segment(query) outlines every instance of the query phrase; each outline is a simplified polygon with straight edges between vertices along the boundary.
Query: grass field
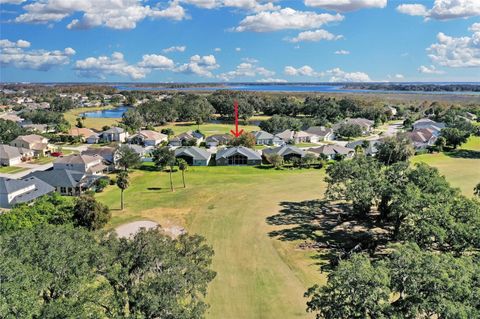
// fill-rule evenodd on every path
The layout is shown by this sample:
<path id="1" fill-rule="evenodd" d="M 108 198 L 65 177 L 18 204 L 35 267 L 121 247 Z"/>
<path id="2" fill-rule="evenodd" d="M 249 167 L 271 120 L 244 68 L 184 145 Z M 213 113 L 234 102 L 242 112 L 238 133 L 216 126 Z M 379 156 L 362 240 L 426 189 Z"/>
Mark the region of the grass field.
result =
<path id="1" fill-rule="evenodd" d="M 96 130 L 101 130 L 103 126 L 112 126 L 119 123 L 120 119 L 118 118 L 86 118 L 83 122 L 84 127 Z M 113 107 L 86 107 L 84 108 L 79 108 L 73 109 L 69 111 L 64 114 L 65 119 L 69 122 L 72 127 L 76 127 L 75 126 L 77 122 L 76 119 L 83 113 L 87 112 L 91 112 L 101 110 L 107 110 Z"/>
<path id="2" fill-rule="evenodd" d="M 11 166 L 0 166 L 0 173 L 10 174 L 14 174 L 19 173 L 25 170 L 26 170 L 26 168 Z"/>
<path id="3" fill-rule="evenodd" d="M 325 277 L 318 270 L 317 260 L 312 258 L 313 252 L 297 249 L 298 242 L 284 241 L 269 237 L 268 232 L 284 227 L 267 225 L 266 218 L 277 213 L 283 201 L 300 201 L 321 198 L 324 190 L 323 180 L 324 172 L 320 170 L 287 170 L 281 171 L 260 169 L 251 167 L 191 167 L 187 174 L 187 189 L 179 188 L 173 193 L 168 190 L 168 173 L 138 171 L 132 172 L 131 187 L 125 192 L 126 208 L 123 212 L 118 210 L 120 194 L 116 187 L 111 186 L 98 195 L 98 199 L 107 204 L 113 209 L 112 227 L 134 220 L 147 219 L 156 221 L 166 227 L 174 225 L 184 226 L 189 232 L 204 235 L 215 250 L 213 268 L 219 273 L 210 286 L 207 301 L 211 305 L 207 318 L 217 319 L 232 318 L 238 319 L 263 318 L 313 318 L 305 310 L 304 291 L 313 284 L 325 282 Z M 181 187 L 181 174 L 177 171 L 174 175 L 175 184 Z"/>
<path id="4" fill-rule="evenodd" d="M 194 123 L 186 122 L 182 122 L 178 123 L 174 123 L 162 126 L 157 127 L 158 131 L 165 128 L 170 128 L 174 131 L 175 135 L 185 132 L 199 129 L 204 135 L 208 136 L 212 135 L 217 134 L 229 133 L 234 128 L 234 124 L 228 124 L 208 123 L 202 124 L 198 126 Z M 257 126 L 253 125 L 243 125 L 239 124 L 239 129 L 243 129 L 244 131 L 248 132 L 261 129 Z"/>
<path id="5" fill-rule="evenodd" d="M 480 181 L 480 137 L 472 137 L 456 151 L 444 153 L 426 154 L 415 156 L 412 160 L 413 163 L 419 162 L 423 162 L 438 168 L 442 174 L 446 176 L 447 179 L 452 185 L 461 189 L 463 193 L 469 196 L 473 196 L 473 189 Z"/>

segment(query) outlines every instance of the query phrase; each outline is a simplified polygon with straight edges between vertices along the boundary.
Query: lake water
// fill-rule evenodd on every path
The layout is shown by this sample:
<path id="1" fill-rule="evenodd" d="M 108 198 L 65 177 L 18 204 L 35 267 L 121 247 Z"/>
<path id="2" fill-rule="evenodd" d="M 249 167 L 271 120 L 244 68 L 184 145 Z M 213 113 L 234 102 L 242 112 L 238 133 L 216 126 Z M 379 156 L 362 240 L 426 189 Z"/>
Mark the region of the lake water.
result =
<path id="1" fill-rule="evenodd" d="M 121 118 L 123 115 L 130 107 L 124 106 L 120 106 L 112 109 L 103 110 L 88 112 L 82 113 L 82 116 L 84 116 L 87 118 Z"/>

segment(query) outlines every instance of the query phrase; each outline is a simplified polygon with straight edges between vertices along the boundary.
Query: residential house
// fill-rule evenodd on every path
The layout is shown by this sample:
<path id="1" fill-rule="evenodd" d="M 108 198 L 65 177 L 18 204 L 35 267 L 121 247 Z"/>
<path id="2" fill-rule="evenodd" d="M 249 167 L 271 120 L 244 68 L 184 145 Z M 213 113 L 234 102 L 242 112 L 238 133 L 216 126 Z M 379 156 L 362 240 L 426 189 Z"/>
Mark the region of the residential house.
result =
<path id="1" fill-rule="evenodd" d="M 154 147 L 159 144 L 163 142 L 168 140 L 168 135 L 154 131 L 150 130 L 142 130 L 137 133 L 133 135 L 129 138 L 129 142 L 133 144 L 137 144 L 142 145 L 146 147 L 150 147 L 148 146 Z"/>
<path id="2" fill-rule="evenodd" d="M 315 148 L 311 148 L 307 151 L 316 154 L 329 160 L 333 159 L 337 159 L 338 157 L 351 158 L 354 156 L 356 150 L 338 145 L 332 144 L 327 144 L 329 145 L 325 145 Z"/>
<path id="3" fill-rule="evenodd" d="M 331 141 L 335 140 L 335 136 L 334 131 L 332 128 L 327 128 L 323 126 L 313 126 L 304 131 L 314 136 L 316 136 L 316 142 L 323 141 Z"/>
<path id="4" fill-rule="evenodd" d="M 25 203 L 29 203 L 40 197 L 48 194 L 54 192 L 54 188 L 41 180 L 34 177 L 30 177 L 21 179 L 13 179 L 0 177 L 0 208 L 10 208 L 16 204 Z"/>
<path id="5" fill-rule="evenodd" d="M 85 142 L 88 144 L 95 144 L 99 143 L 101 139 L 99 134 L 94 133 L 94 134 L 91 135 L 85 138 Z"/>
<path id="6" fill-rule="evenodd" d="M 308 143 L 312 142 L 312 137 L 314 141 L 318 140 L 312 135 L 307 132 L 303 131 L 298 131 L 286 130 L 282 132 L 275 135 L 277 137 L 284 141 L 286 143 L 293 143 L 297 144 L 302 143 Z"/>
<path id="7" fill-rule="evenodd" d="M 205 139 L 206 147 L 210 148 L 215 147 L 221 146 L 222 145 L 227 145 L 232 139 L 232 135 L 228 134 L 217 134 L 208 137 Z"/>
<path id="8" fill-rule="evenodd" d="M 62 169 L 52 169 L 54 170 L 40 171 L 36 171 L 29 174 L 25 177 L 33 177 L 41 180 L 55 189 L 56 192 L 66 196 L 78 196 L 86 191 L 94 188 L 99 180 L 106 177 L 99 175 L 88 174 L 84 172 Z"/>
<path id="9" fill-rule="evenodd" d="M 427 118 L 423 118 L 413 123 L 413 130 L 425 129 L 429 129 L 433 131 L 431 132 L 438 137 L 440 133 L 441 130 L 446 127 L 445 123 L 437 122 Z"/>
<path id="10" fill-rule="evenodd" d="M 198 132 L 194 131 L 187 131 L 189 132 L 182 133 L 170 139 L 169 144 L 171 146 L 176 146 L 174 147 L 190 145 L 188 144 L 193 143 L 198 146 L 204 139 L 204 135 Z"/>
<path id="11" fill-rule="evenodd" d="M 6 113 L 0 114 L 0 119 L 7 120 L 17 123 L 20 123 L 24 121 L 24 119 L 18 116 L 16 113 L 10 112 L 11 113 Z"/>
<path id="12" fill-rule="evenodd" d="M 92 136 L 97 135 L 93 130 L 86 128 L 72 128 L 68 131 L 67 135 L 69 136 L 76 137 L 80 137 L 81 140 L 85 142 L 86 141 L 88 137 Z M 89 143 L 92 144 L 94 143 Z"/>
<path id="13" fill-rule="evenodd" d="M 117 127 L 113 127 L 101 133 L 101 138 L 103 141 L 107 143 L 112 142 L 118 142 L 125 143 L 128 136 L 128 134 L 123 128 Z"/>
<path id="14" fill-rule="evenodd" d="M 367 135 L 373 131 L 374 121 L 363 118 L 349 118 L 351 119 L 346 119 L 342 124 L 345 124 L 358 125 L 360 126 L 362 130 L 362 134 Z M 337 128 L 341 125 L 341 124 L 337 124 L 338 125 L 333 127 Z"/>
<path id="15" fill-rule="evenodd" d="M 268 162 L 269 160 L 269 156 L 276 154 L 282 156 L 283 160 L 289 162 L 287 161 L 291 161 L 294 157 L 299 159 L 304 157 L 306 153 L 302 150 L 295 146 L 291 145 L 283 145 L 278 147 L 272 148 L 268 148 L 263 150 L 262 153 L 263 158 Z"/>
<path id="16" fill-rule="evenodd" d="M 201 148 L 194 146 L 189 146 L 185 147 L 182 147 L 175 149 L 175 157 L 178 159 L 182 159 L 186 161 L 189 165 L 194 166 L 208 166 L 211 158 L 211 153 Z"/>
<path id="17" fill-rule="evenodd" d="M 27 130 L 32 131 L 39 133 L 42 133 L 53 132 L 56 130 L 49 128 L 50 127 L 46 124 L 27 124 L 23 123 L 21 124 L 22 128 L 23 128 Z"/>
<path id="18" fill-rule="evenodd" d="M 416 129 L 410 132 L 407 132 L 407 135 L 412 142 L 415 149 L 418 150 L 426 149 L 429 147 L 434 146 L 435 143 L 438 137 L 437 133 L 439 132 L 434 129 L 430 128 L 419 128 L 421 129 Z"/>
<path id="19" fill-rule="evenodd" d="M 34 152 L 28 149 L 15 147 L 3 144 L 0 144 L 0 166 L 13 166 L 19 164 L 24 161 L 28 160 L 34 157 Z"/>
<path id="20" fill-rule="evenodd" d="M 53 163 L 53 170 L 69 170 L 96 175 L 102 174 L 108 167 L 103 163 L 103 159 L 101 156 L 97 155 L 71 154 L 72 155 L 61 156 L 56 159 Z"/>
<path id="21" fill-rule="evenodd" d="M 237 147 L 232 147 L 223 149 L 218 151 L 216 155 L 216 164 L 224 166 L 225 165 L 260 165 L 262 162 L 262 158 L 260 154 L 254 150 L 247 148 L 243 146 L 239 146 Z"/>
<path id="22" fill-rule="evenodd" d="M 34 134 L 28 135 L 21 135 L 9 143 L 11 146 L 33 150 L 36 156 L 45 156 L 51 152 L 52 148 L 48 143 L 48 139 L 42 136 Z"/>
<path id="23" fill-rule="evenodd" d="M 117 153 L 117 149 L 113 147 L 103 146 L 105 147 L 93 148 L 89 148 L 81 153 L 81 155 L 85 155 L 93 157 L 98 156 L 102 157 L 103 161 L 103 162 L 107 167 L 108 171 L 112 171 L 116 169 L 116 167 L 118 159 Z"/>
<path id="24" fill-rule="evenodd" d="M 275 146 L 286 144 L 283 140 L 276 136 L 267 132 L 263 131 L 253 131 L 252 133 L 255 137 L 257 146 L 258 145 L 277 145 Z"/>
<path id="25" fill-rule="evenodd" d="M 378 151 L 377 146 L 382 141 L 378 140 L 356 140 L 358 141 L 353 141 L 346 144 L 346 148 L 354 149 L 354 150 L 358 147 L 362 147 L 364 154 L 368 156 L 374 156 L 376 155 Z"/>

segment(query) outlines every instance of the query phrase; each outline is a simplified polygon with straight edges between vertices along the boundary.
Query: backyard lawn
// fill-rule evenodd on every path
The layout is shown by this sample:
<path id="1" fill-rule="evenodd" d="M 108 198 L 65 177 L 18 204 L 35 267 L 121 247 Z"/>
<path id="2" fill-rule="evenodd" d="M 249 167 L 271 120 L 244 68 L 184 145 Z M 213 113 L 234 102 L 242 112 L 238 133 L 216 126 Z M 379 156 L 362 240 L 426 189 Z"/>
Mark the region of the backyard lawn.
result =
<path id="1" fill-rule="evenodd" d="M 211 307 L 206 318 L 249 318 L 314 318 L 305 312 L 306 304 L 303 294 L 310 285 L 325 282 L 325 276 L 319 272 L 318 260 L 313 258 L 314 252 L 296 248 L 299 241 L 283 241 L 270 237 L 268 233 L 288 226 L 272 226 L 266 223 L 266 218 L 275 214 L 281 209 L 280 203 L 286 201 L 294 202 L 322 198 L 324 170 L 285 170 L 281 171 L 244 167 L 191 167 L 186 174 L 187 188 L 182 188 L 180 172 L 174 173 L 174 181 L 177 188 L 174 193 L 170 192 L 167 173 L 138 170 L 131 174 L 131 187 L 125 191 L 126 210 L 119 211 L 120 192 L 114 185 L 97 195 L 98 199 L 110 206 L 113 212 L 112 227 L 135 220 L 155 220 L 165 227 L 181 225 L 190 232 L 204 235 L 215 250 L 213 267 L 217 272 L 217 276 L 210 286 L 207 300 Z"/>
<path id="2" fill-rule="evenodd" d="M 471 137 L 468 142 L 461 146 L 458 150 L 451 152 L 431 154 L 426 154 L 415 156 L 412 160 L 413 163 L 419 162 L 423 162 L 438 168 L 442 174 L 446 176 L 447 180 L 454 186 L 460 188 L 465 195 L 473 196 L 473 189 L 480 181 L 480 137 Z"/>
<path id="3" fill-rule="evenodd" d="M 25 170 L 26 170 L 26 168 L 11 166 L 0 166 L 0 173 L 10 174 L 14 174 L 19 173 Z"/>
<path id="4" fill-rule="evenodd" d="M 193 131 L 199 129 L 204 135 L 208 136 L 216 134 L 221 134 L 228 133 L 235 128 L 233 124 L 208 123 L 199 125 L 189 122 L 179 122 L 157 127 L 158 131 L 165 128 L 170 128 L 174 130 L 175 135 L 185 132 L 189 131 Z M 260 130 L 259 126 L 251 125 L 245 125 L 239 124 L 239 130 L 242 129 L 246 132 Z"/>

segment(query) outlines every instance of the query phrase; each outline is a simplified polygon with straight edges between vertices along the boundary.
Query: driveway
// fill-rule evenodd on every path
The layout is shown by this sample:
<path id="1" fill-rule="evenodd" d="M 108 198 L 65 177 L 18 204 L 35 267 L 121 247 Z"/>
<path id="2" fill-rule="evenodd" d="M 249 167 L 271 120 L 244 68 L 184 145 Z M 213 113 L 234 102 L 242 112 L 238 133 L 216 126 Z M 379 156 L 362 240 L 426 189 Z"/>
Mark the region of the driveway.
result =
<path id="1" fill-rule="evenodd" d="M 53 163 L 41 164 L 43 165 L 37 164 L 25 163 L 21 163 L 14 166 L 19 167 L 26 168 L 25 170 L 18 173 L 12 174 L 4 173 L 0 173 L 0 177 L 10 178 L 14 179 L 18 179 L 23 177 L 35 171 L 44 171 L 49 169 L 53 167 Z"/>

